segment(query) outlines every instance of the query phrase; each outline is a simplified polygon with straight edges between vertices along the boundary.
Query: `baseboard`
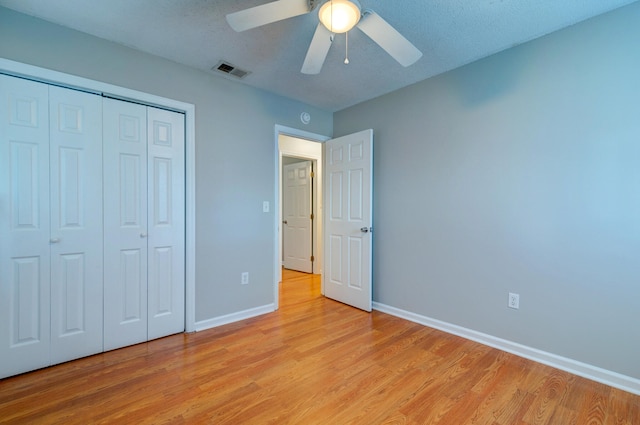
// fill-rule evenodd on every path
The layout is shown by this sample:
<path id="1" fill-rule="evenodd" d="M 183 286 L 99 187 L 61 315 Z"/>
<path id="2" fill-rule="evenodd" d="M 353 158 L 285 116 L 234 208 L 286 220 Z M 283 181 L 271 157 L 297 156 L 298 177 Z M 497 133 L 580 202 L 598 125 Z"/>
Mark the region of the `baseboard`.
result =
<path id="1" fill-rule="evenodd" d="M 255 317 L 275 311 L 275 303 L 262 306 L 237 312 L 201 321 L 195 322 L 195 330 L 196 332 L 239 321 Z"/>
<path id="2" fill-rule="evenodd" d="M 635 394 L 640 396 L 640 380 L 635 378 L 624 375 L 571 359 L 526 346 L 521 344 L 499 338 L 459 326 L 403 310 L 380 303 L 373 302 L 373 308 L 379 311 L 474 341 L 534 361 L 613 387 Z"/>

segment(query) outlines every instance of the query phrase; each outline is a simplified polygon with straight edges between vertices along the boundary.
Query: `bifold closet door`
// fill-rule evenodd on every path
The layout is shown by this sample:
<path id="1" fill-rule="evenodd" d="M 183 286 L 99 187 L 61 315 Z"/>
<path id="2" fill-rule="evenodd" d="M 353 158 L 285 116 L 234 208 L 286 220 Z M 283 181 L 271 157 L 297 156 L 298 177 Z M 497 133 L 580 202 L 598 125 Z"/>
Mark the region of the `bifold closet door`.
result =
<path id="1" fill-rule="evenodd" d="M 104 131 L 103 157 L 104 161 L 104 199 L 105 203 L 104 234 L 105 276 L 104 349 L 109 350 L 147 341 L 147 232 L 147 106 L 106 98 L 103 101 Z"/>
<path id="2" fill-rule="evenodd" d="M 112 99 L 104 99 L 104 180 L 105 214 L 105 351 L 184 331 L 185 252 L 184 141 L 184 118 L 182 114 Z"/>
<path id="3" fill-rule="evenodd" d="M 153 339 L 185 331 L 185 199 L 184 114 L 148 107 L 147 111 L 148 157 L 148 227 L 149 231 L 148 242 L 148 339 Z"/>
<path id="4" fill-rule="evenodd" d="M 0 76 L 0 224 L 0 376 L 8 376 L 103 351 L 102 308 L 103 301 L 102 240 L 102 101 L 99 96 L 11 77 Z"/>
<path id="5" fill-rule="evenodd" d="M 50 252 L 49 159 L 49 136 L 48 85 L 16 78 L 0 75 L 0 360 L 0 378 L 47 366 L 50 362 Z"/>
<path id="6" fill-rule="evenodd" d="M 51 270 L 51 363 L 53 364 L 98 353 L 103 351 L 103 209 L 102 186 L 102 98 L 96 95 L 59 87 L 49 86 L 50 144 Z"/>

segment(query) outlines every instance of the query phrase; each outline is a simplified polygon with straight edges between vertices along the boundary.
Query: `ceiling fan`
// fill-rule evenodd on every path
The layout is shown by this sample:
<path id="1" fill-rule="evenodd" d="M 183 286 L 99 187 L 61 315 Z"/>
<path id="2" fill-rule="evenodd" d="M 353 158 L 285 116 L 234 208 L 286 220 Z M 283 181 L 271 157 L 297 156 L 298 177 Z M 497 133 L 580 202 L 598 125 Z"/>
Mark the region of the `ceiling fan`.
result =
<path id="1" fill-rule="evenodd" d="M 226 15 L 227 22 L 235 31 L 240 32 L 293 17 L 309 13 L 316 9 L 318 5 L 323 3 L 318 12 L 320 22 L 317 26 L 301 70 L 305 74 L 319 74 L 336 33 L 345 33 L 355 26 L 363 32 L 403 66 L 408 67 L 417 61 L 423 55 L 418 49 L 380 16 L 368 8 L 362 11 L 358 0 L 278 0 L 266 4 L 246 9 Z M 347 58 L 344 63 L 349 63 Z"/>

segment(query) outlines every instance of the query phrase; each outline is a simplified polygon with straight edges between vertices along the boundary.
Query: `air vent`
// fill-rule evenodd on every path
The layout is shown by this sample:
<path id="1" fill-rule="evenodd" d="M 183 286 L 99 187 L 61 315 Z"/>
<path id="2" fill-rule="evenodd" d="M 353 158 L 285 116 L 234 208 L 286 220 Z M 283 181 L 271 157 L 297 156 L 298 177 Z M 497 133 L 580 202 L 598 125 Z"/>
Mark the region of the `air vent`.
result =
<path id="1" fill-rule="evenodd" d="M 212 68 L 212 70 L 218 72 L 233 76 L 239 79 L 245 78 L 251 72 L 240 69 L 229 63 L 224 61 L 222 61 Z"/>

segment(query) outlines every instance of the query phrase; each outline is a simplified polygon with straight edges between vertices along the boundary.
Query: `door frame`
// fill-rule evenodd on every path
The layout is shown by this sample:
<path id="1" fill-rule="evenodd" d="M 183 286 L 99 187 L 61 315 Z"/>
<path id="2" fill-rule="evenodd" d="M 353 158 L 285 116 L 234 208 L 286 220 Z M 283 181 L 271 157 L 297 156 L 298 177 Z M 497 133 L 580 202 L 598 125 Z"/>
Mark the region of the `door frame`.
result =
<path id="1" fill-rule="evenodd" d="M 281 135 L 292 137 L 296 139 L 300 139 L 301 143 L 322 143 L 331 138 L 331 137 L 281 125 L 275 125 L 274 133 L 275 153 L 274 163 L 275 169 L 275 181 L 274 230 L 274 310 L 279 309 L 279 283 L 282 277 L 281 271 L 282 267 L 282 211 L 281 207 L 282 203 L 282 195 L 281 191 L 282 183 L 282 156 L 290 156 L 311 160 L 315 162 L 317 166 L 315 171 L 319 174 L 316 179 L 316 185 L 321 187 L 322 173 L 322 167 L 324 152 L 323 148 L 320 155 L 315 155 L 301 148 L 291 147 L 281 149 L 279 141 Z M 322 223 L 322 208 L 317 208 L 317 214 L 314 220 L 314 226 L 318 223 Z M 314 243 L 314 255 L 322 255 L 322 251 L 315 248 L 318 244 Z M 318 203 L 322 203 L 322 190 L 319 190 L 317 194 Z M 321 246 L 322 242 L 317 234 L 313 236 Z"/>
<path id="2" fill-rule="evenodd" d="M 0 73 L 47 83 L 127 101 L 131 101 L 183 113 L 185 117 L 185 332 L 195 332 L 195 234 L 195 219 L 196 215 L 195 204 L 195 105 L 118 86 L 18 62 L 6 59 L 0 57 Z"/>

